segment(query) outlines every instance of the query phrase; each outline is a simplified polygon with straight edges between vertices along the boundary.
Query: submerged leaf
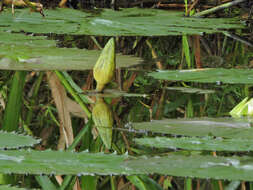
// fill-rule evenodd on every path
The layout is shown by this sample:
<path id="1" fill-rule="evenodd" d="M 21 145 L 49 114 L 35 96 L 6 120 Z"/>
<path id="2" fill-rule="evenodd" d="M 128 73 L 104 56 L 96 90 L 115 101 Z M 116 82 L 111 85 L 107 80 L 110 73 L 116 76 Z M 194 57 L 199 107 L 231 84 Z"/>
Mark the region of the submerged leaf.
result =
<path id="1" fill-rule="evenodd" d="M 108 105 L 104 102 L 103 98 L 98 98 L 97 96 L 97 99 L 92 111 L 92 118 L 98 131 L 101 138 L 106 147 L 109 149 L 111 148 L 112 135 L 113 119 L 113 115 L 111 110 Z"/>

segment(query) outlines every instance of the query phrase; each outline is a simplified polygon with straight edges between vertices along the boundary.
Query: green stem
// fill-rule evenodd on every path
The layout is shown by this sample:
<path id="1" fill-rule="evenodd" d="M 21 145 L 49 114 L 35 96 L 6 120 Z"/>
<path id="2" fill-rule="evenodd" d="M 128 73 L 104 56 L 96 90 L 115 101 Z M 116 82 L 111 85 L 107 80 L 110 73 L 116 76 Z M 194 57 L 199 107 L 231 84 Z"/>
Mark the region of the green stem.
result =
<path id="1" fill-rule="evenodd" d="M 245 1 L 247 0 L 235 0 L 231 2 L 230 2 L 214 7 L 210 9 L 208 9 L 204 11 L 194 14 L 193 17 L 201 17 L 211 13 L 213 13 L 219 10 L 231 7 L 231 6 L 236 5 Z"/>
<path id="2" fill-rule="evenodd" d="M 88 130 L 92 123 L 92 122 L 91 118 L 88 122 L 82 129 L 75 138 L 73 142 L 67 149 L 69 151 L 75 150 L 73 149 L 77 146 L 81 139 Z"/>
<path id="3" fill-rule="evenodd" d="M 27 126 L 28 127 L 31 122 L 32 118 L 34 112 L 32 108 L 33 108 L 36 102 L 35 99 L 37 97 L 39 89 L 41 83 L 43 78 L 44 72 L 40 72 L 39 75 L 39 76 L 35 84 L 35 86 L 33 94 L 31 98 L 30 108 L 28 113 L 27 116 L 25 123 Z"/>
<path id="4" fill-rule="evenodd" d="M 67 90 L 73 97 L 81 107 L 84 111 L 88 117 L 89 118 L 91 118 L 91 113 L 83 102 L 79 95 L 78 95 L 72 87 L 68 82 L 60 71 L 54 71 L 59 78 L 60 80 Z"/>
<path id="5" fill-rule="evenodd" d="M 27 73 L 26 71 L 16 71 L 14 74 L 11 84 L 11 87 L 10 92 L 8 96 L 8 100 L 6 108 L 4 114 L 3 120 L 3 124 L 1 129 L 4 130 L 9 131 L 13 131 L 17 130 L 19 125 L 18 126 L 20 115 L 21 115 L 22 107 L 23 89 L 25 85 L 25 81 Z"/>
<path id="6" fill-rule="evenodd" d="M 115 185 L 115 181 L 114 183 L 115 179 L 114 181 L 115 176 L 110 176 L 111 188 L 111 190 L 116 190 Z"/>
<path id="7" fill-rule="evenodd" d="M 70 175 L 67 175 L 64 179 L 60 187 L 60 190 L 64 190 L 68 185 L 71 181 L 71 179 L 74 177 Z"/>

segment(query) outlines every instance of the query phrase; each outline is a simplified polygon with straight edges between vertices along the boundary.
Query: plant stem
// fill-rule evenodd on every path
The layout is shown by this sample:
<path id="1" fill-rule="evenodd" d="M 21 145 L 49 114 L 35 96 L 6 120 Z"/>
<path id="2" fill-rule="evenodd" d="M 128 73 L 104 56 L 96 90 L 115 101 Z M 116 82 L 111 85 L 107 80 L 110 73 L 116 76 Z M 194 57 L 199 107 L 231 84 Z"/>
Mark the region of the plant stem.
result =
<path id="1" fill-rule="evenodd" d="M 210 9 L 208 9 L 204 11 L 194 14 L 193 17 L 201 17 L 211 13 L 213 13 L 219 10 L 225 9 L 243 2 L 247 0 L 235 0 L 231 2 L 230 2 L 214 7 Z"/>
<path id="2" fill-rule="evenodd" d="M 80 141 L 83 136 L 88 130 L 92 123 L 92 122 L 91 118 L 88 122 L 82 129 L 75 138 L 73 142 L 67 149 L 67 151 L 71 151 L 74 150 L 74 149 Z"/>
<path id="3" fill-rule="evenodd" d="M 73 97 L 81 107 L 84 111 L 88 117 L 89 118 L 91 118 L 91 113 L 83 102 L 79 95 L 78 95 L 72 87 L 68 82 L 60 71 L 54 71 L 61 81 L 67 90 Z"/>

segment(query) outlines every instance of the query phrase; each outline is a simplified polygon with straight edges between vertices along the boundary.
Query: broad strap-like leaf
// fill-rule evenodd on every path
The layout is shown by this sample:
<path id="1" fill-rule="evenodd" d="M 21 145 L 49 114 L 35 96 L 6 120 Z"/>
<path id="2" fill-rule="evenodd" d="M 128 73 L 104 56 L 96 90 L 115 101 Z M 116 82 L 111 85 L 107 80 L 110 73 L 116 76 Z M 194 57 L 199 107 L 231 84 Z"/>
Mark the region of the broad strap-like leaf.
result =
<path id="1" fill-rule="evenodd" d="M 187 34 L 191 35 L 195 34 L 200 35 L 204 33 L 215 33 L 230 29 L 243 28 L 244 26 L 239 20 L 227 18 L 199 18 L 185 17 L 184 12 L 168 11 L 153 9 L 147 9 L 130 8 L 126 9 L 120 9 L 118 12 L 111 9 L 98 9 L 89 12 L 85 12 L 72 9 L 63 9 L 45 10 L 45 18 L 41 17 L 41 15 L 35 13 L 31 15 L 28 9 L 15 10 L 15 17 L 12 16 L 11 9 L 9 9 L 1 13 L 0 22 L 1 24 L 0 29 L 5 30 L 18 32 L 22 31 L 34 33 L 80 34 L 85 35 L 116 36 L 151 36 L 178 35 Z"/>
<path id="2" fill-rule="evenodd" d="M 190 156 L 175 154 L 172 153 L 166 156 L 161 157 L 157 156 L 151 157 L 144 156 L 140 157 L 132 157 L 125 155 L 121 155 L 97 153 L 91 153 L 85 152 L 79 153 L 59 151 L 44 151 L 22 150 L 11 150 L 7 151 L 0 151 L 0 173 L 38 174 L 77 175 L 91 175 L 96 174 L 105 175 L 109 175 L 113 174 L 122 175 L 156 174 L 177 176 L 183 176 L 203 178 L 209 178 L 235 180 L 253 181 L 253 158 L 245 156 L 243 157 L 218 157 L 198 155 L 190 155 Z"/>

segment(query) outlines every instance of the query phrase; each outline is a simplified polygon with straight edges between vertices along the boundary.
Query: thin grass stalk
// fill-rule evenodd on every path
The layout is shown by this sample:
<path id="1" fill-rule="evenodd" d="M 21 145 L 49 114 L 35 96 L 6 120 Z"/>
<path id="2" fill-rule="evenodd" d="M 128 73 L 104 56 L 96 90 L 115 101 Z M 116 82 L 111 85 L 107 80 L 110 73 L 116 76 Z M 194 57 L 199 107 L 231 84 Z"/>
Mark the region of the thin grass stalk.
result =
<path id="1" fill-rule="evenodd" d="M 80 97 L 84 103 L 94 103 L 89 97 L 81 93 L 83 93 L 83 90 L 75 83 L 70 75 L 65 71 L 61 71 L 62 74 L 70 85 L 76 92 L 78 94 L 79 94 Z"/>
<path id="2" fill-rule="evenodd" d="M 190 70 L 191 67 L 191 63 L 190 50 L 188 42 L 187 35 L 183 35 L 182 38 L 183 52 L 185 56 L 187 65 Z"/>
<path id="3" fill-rule="evenodd" d="M 29 109 L 25 123 L 27 125 L 28 129 L 30 127 L 28 127 L 31 122 L 33 115 L 33 108 L 36 102 L 35 98 L 38 96 L 39 88 L 43 78 L 44 72 L 40 72 L 39 75 L 39 76 L 35 83 L 35 86 L 33 94 L 31 98 L 30 105 L 31 108 Z"/>
<path id="4" fill-rule="evenodd" d="M 115 176 L 110 176 L 111 190 L 116 190 L 115 183 Z"/>
<path id="5" fill-rule="evenodd" d="M 232 181 L 223 189 L 226 190 L 236 190 L 240 185 L 240 181 Z M 252 190 L 251 188 L 250 190 Z"/>
<path id="6" fill-rule="evenodd" d="M 91 118 L 88 122 L 82 129 L 75 138 L 73 142 L 67 149 L 67 151 L 73 151 L 76 146 L 78 145 L 81 140 L 81 139 L 91 126 L 92 122 Z"/>
<path id="7" fill-rule="evenodd" d="M 187 178 L 185 182 L 185 190 L 192 190 L 192 179 L 191 178 Z"/>
<path id="8" fill-rule="evenodd" d="M 52 184 L 52 182 L 48 176 L 35 176 L 36 181 L 39 183 L 43 190 L 59 190 L 58 187 L 55 186 L 53 182 Z"/>
<path id="9" fill-rule="evenodd" d="M 192 16 L 196 17 L 201 17 L 215 12 L 223 9 L 228 8 L 232 6 L 236 5 L 245 1 L 247 0 L 235 0 L 231 2 L 230 2 L 214 7 L 210 9 L 208 9 L 204 11 L 197 13 Z"/>
<path id="10" fill-rule="evenodd" d="M 185 8 L 185 14 L 187 17 L 188 7 L 188 0 L 184 0 Z"/>

